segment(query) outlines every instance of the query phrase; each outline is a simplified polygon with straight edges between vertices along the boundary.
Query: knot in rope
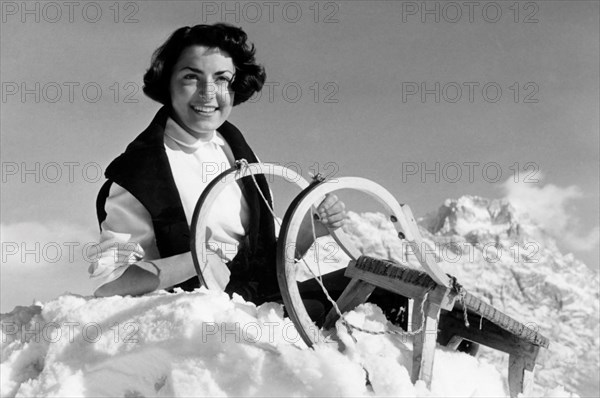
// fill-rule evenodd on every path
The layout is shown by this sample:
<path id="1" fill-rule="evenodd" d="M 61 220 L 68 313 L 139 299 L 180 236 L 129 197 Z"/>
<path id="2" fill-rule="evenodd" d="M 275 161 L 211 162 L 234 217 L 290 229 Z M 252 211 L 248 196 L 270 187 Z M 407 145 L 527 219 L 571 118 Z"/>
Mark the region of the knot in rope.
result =
<path id="1" fill-rule="evenodd" d="M 247 169 L 249 168 L 249 164 L 247 160 L 244 158 L 240 159 L 235 161 L 235 167 L 239 170 L 243 169 L 241 168 Z"/>
<path id="2" fill-rule="evenodd" d="M 312 174 L 314 173 L 309 173 L 313 181 L 318 182 L 322 182 L 325 180 L 325 176 L 324 176 L 320 173 Z"/>
<path id="3" fill-rule="evenodd" d="M 450 277 L 451 287 L 454 292 L 458 295 L 459 302 L 461 302 L 463 309 L 464 322 L 466 327 L 470 326 L 468 319 L 468 314 L 466 302 L 466 296 L 467 292 L 465 288 L 457 281 L 456 277 L 451 275 L 447 275 Z"/>

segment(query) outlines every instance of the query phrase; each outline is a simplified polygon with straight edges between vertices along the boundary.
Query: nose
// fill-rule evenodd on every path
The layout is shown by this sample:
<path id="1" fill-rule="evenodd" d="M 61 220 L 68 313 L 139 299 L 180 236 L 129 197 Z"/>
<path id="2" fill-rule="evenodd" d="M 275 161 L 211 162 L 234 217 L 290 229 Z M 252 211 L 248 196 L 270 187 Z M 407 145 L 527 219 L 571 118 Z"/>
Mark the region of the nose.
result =
<path id="1" fill-rule="evenodd" d="M 215 97 L 217 93 L 217 86 L 213 81 L 209 81 L 207 80 L 205 81 L 199 81 L 198 84 L 198 95 L 204 99 L 208 99 L 207 100 L 211 99 Z"/>

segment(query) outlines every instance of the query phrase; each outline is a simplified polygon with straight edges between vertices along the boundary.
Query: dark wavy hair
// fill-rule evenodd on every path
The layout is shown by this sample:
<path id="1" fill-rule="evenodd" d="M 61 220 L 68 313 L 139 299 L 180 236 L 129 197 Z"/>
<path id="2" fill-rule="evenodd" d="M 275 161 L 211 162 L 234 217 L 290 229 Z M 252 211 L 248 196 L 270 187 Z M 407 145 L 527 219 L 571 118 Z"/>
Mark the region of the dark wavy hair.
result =
<path id="1" fill-rule="evenodd" d="M 150 68 L 145 72 L 143 92 L 152 99 L 167 106 L 171 106 L 170 89 L 170 81 L 173 68 L 183 51 L 190 46 L 200 45 L 212 48 L 218 48 L 228 53 L 232 58 L 235 69 L 235 77 L 232 83 L 232 89 L 235 93 L 233 106 L 238 105 L 248 100 L 255 92 L 259 92 L 262 88 L 266 78 L 266 74 L 263 67 L 255 62 L 255 46 L 247 41 L 247 34 L 240 28 L 221 23 L 210 25 L 198 25 L 191 27 L 183 27 L 176 30 L 163 45 L 153 52 Z"/>

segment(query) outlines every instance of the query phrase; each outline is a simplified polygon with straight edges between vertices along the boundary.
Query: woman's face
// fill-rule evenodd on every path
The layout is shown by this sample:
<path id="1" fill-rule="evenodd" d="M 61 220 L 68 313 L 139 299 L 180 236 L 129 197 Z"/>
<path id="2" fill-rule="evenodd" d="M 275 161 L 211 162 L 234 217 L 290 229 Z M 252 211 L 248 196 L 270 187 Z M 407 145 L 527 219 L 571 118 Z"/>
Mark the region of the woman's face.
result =
<path id="1" fill-rule="evenodd" d="M 189 132 L 196 135 L 211 133 L 221 126 L 228 117 L 233 107 L 234 93 L 230 91 L 235 72 L 233 61 L 229 54 L 217 48 L 212 48 L 198 45 L 188 47 L 183 51 L 173 69 L 170 82 L 171 104 L 179 123 L 186 127 Z"/>

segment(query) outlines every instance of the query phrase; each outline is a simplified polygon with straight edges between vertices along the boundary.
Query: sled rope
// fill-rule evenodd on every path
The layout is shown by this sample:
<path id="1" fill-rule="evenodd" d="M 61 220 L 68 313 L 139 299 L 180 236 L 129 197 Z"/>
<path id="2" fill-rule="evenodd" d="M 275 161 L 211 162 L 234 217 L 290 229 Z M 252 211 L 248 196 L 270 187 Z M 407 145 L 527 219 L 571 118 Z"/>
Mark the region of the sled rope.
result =
<path id="1" fill-rule="evenodd" d="M 451 278 L 452 288 L 457 292 L 459 301 L 463 307 L 463 314 L 465 326 L 468 328 L 470 324 L 468 320 L 468 312 L 467 308 L 466 299 L 467 292 L 462 285 L 458 283 L 457 279 L 453 275 Z M 482 330 L 481 323 L 479 329 Z"/>
<path id="2" fill-rule="evenodd" d="M 315 225 L 314 220 L 315 222 L 315 217 L 310 217 L 311 223 L 311 229 L 312 233 L 313 241 L 316 242 L 316 234 Z M 318 275 L 317 279 L 322 283 L 322 274 L 319 261 L 317 261 Z M 318 174 L 313 176 L 314 179 L 319 178 L 320 178 L 320 174 Z M 308 268 L 308 266 L 305 261 L 304 263 L 306 267 L 307 266 Z"/>
<path id="3" fill-rule="evenodd" d="M 420 305 L 421 322 L 419 328 L 410 332 L 402 330 L 375 331 L 366 329 L 353 324 L 347 320 L 344 314 L 342 314 L 335 300 L 330 295 L 322 281 L 319 261 L 316 261 L 320 271 L 317 276 L 297 250 L 295 254 L 302 259 L 301 260 L 316 280 L 328 300 L 331 304 L 342 322 L 346 327 L 348 333 L 356 343 L 356 339 L 352 334 L 353 329 L 367 334 L 376 335 L 399 335 L 411 337 L 422 333 L 425 323 L 425 315 L 424 306 L 427 301 L 429 293 L 434 287 L 429 288 L 424 295 Z M 240 159 L 235 162 L 236 166 L 244 176 L 249 175 L 252 179 L 256 188 L 272 215 L 274 219 L 281 229 L 281 224 L 270 204 L 268 202 L 259 186 L 254 174 L 251 169 L 246 159 Z M 314 220 L 311 216 L 311 224 L 313 237 L 313 241 L 316 242 L 316 236 Z M 465 310 L 466 313 L 466 305 Z"/>

